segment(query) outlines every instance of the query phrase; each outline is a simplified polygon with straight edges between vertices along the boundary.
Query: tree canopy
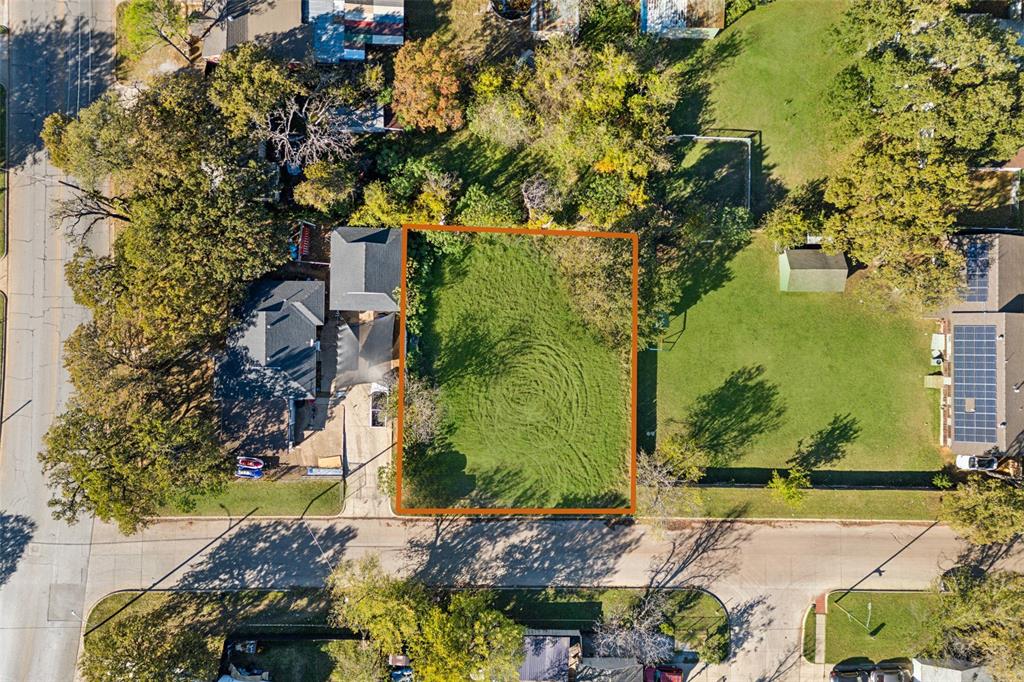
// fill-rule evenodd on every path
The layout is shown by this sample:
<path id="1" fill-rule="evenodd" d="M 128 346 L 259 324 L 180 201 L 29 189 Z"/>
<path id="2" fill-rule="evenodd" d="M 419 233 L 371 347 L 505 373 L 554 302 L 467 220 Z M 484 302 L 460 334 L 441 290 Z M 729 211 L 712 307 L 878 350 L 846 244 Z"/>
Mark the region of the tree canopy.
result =
<path id="1" fill-rule="evenodd" d="M 1024 81 L 1017 65 L 1024 54 L 1012 35 L 989 17 L 962 14 L 964 2 L 924 0 L 859 0 L 850 7 L 836 37 L 856 58 L 837 78 L 831 100 L 834 115 L 853 142 L 853 150 L 840 172 L 828 180 L 824 198 L 836 209 L 824 219 L 822 231 L 831 249 L 844 250 L 861 262 L 876 266 L 876 275 L 895 290 L 930 307 L 953 296 L 964 260 L 949 238 L 955 227 L 955 215 L 971 194 L 968 169 L 1008 159 L 1024 139 Z"/>
<path id="2" fill-rule="evenodd" d="M 943 494 L 941 519 L 974 544 L 982 545 L 999 542 L 1006 542 L 1024 531 L 1024 490 L 1012 483 L 974 473 L 967 481 L 956 488 Z"/>
<path id="3" fill-rule="evenodd" d="M 523 654 L 523 628 L 492 607 L 489 593 L 477 591 L 432 594 L 415 580 L 394 578 L 383 571 L 377 556 L 369 555 L 360 560 L 342 562 L 327 580 L 334 600 L 334 618 L 338 624 L 364 634 L 380 656 L 404 652 L 412 659 L 417 678 L 429 682 L 446 682 L 452 679 L 515 680 Z"/>

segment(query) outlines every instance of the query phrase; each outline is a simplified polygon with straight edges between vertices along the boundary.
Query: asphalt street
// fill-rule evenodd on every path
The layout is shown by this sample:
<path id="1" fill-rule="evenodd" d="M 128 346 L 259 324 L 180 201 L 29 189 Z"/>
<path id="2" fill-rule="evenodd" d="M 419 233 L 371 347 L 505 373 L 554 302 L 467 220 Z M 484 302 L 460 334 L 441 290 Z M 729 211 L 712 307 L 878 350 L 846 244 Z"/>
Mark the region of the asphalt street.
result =
<path id="1" fill-rule="evenodd" d="M 58 174 L 41 152 L 39 133 L 44 117 L 53 111 L 75 112 L 104 90 L 112 72 L 111 2 L 107 0 L 11 0 L 4 10 L 10 31 L 6 37 L 0 74 L 9 93 L 9 235 L 6 265 L 7 323 L 6 364 L 0 454 L 0 535 L 4 541 L 0 578 L 0 682 L 56 682 L 73 679 L 83 609 L 92 525 L 88 520 L 72 527 L 52 519 L 46 504 L 49 497 L 36 457 L 48 425 L 67 399 L 69 386 L 59 357 L 63 340 L 86 316 L 74 303 L 63 276 L 63 266 L 73 250 L 50 218 L 53 202 L 59 195 Z M 91 245 L 102 252 L 106 247 L 104 233 L 94 234 Z"/>

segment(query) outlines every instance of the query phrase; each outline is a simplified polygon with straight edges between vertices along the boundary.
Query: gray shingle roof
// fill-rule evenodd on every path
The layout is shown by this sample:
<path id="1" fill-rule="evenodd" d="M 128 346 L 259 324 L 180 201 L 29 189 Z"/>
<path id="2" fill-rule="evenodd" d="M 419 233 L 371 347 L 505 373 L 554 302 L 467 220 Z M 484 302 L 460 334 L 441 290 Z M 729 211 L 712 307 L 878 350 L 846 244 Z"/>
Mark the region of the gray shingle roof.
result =
<path id="1" fill-rule="evenodd" d="M 340 311 L 358 311 L 397 312 L 399 306 L 393 294 L 400 284 L 401 272 L 401 230 L 345 227 L 341 227 L 332 232 L 331 240 L 330 293 L 330 309 Z"/>
<path id="2" fill-rule="evenodd" d="M 319 281 L 262 281 L 253 285 L 245 308 L 243 322 L 235 344 L 240 349 L 244 349 L 252 362 L 279 373 L 284 380 L 280 390 L 295 397 L 314 398 L 316 391 L 316 328 L 324 324 L 325 292 L 324 283 Z"/>

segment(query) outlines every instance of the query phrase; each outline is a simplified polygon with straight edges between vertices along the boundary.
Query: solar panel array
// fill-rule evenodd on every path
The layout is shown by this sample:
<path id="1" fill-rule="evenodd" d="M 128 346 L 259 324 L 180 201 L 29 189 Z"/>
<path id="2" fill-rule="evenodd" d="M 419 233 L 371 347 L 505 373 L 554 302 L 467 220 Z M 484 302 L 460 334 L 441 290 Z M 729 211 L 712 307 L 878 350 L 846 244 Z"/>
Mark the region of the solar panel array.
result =
<path id="1" fill-rule="evenodd" d="M 997 443 L 996 386 L 996 325 L 958 325 L 953 327 L 953 377 L 954 439 L 962 442 Z M 973 400 L 973 411 L 968 411 L 968 400 Z"/>
<path id="2" fill-rule="evenodd" d="M 966 262 L 966 280 L 962 297 L 965 302 L 985 302 L 988 297 L 990 262 L 990 244 L 984 239 L 972 239 L 966 242 L 964 251 Z"/>

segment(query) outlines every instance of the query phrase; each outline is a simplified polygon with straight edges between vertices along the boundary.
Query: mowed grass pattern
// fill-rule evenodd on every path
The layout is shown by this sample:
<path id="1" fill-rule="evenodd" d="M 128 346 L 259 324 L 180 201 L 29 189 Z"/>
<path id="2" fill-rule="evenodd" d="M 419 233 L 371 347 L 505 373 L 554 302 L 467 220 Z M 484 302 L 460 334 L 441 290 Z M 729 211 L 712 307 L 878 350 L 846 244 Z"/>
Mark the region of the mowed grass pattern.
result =
<path id="1" fill-rule="evenodd" d="M 940 468 L 934 394 L 922 386 L 928 368 L 931 325 L 908 317 L 869 312 L 854 294 L 779 292 L 777 257 L 764 238 L 759 238 L 729 261 L 726 282 L 673 320 L 665 335 L 666 341 L 657 356 L 657 406 L 659 439 L 672 428 L 672 422 L 685 420 L 701 396 L 711 394 L 739 370 L 762 367 L 758 380 L 777 391 L 777 402 L 784 408 L 778 423 L 760 433 L 752 433 L 749 442 L 728 453 L 728 467 L 785 467 L 799 444 L 826 427 L 835 416 L 855 420 L 853 440 L 841 443 L 842 455 L 820 467 L 860 472 L 923 471 Z M 716 403 L 721 413 L 705 415 L 711 423 L 727 423 L 735 417 L 728 402 Z M 745 423 L 753 423 L 759 415 L 754 412 L 741 415 Z M 880 475 L 876 484 L 886 484 L 885 475 Z"/>
<path id="2" fill-rule="evenodd" d="M 628 355 L 609 348 L 588 330 L 572 306 L 554 268 L 534 240 L 568 238 L 509 235 L 476 235 L 468 254 L 459 262 L 445 261 L 421 344 L 440 386 L 442 403 L 449 426 L 447 463 L 433 483 L 444 506 L 517 507 L 606 507 L 627 505 L 629 428 Z"/>

